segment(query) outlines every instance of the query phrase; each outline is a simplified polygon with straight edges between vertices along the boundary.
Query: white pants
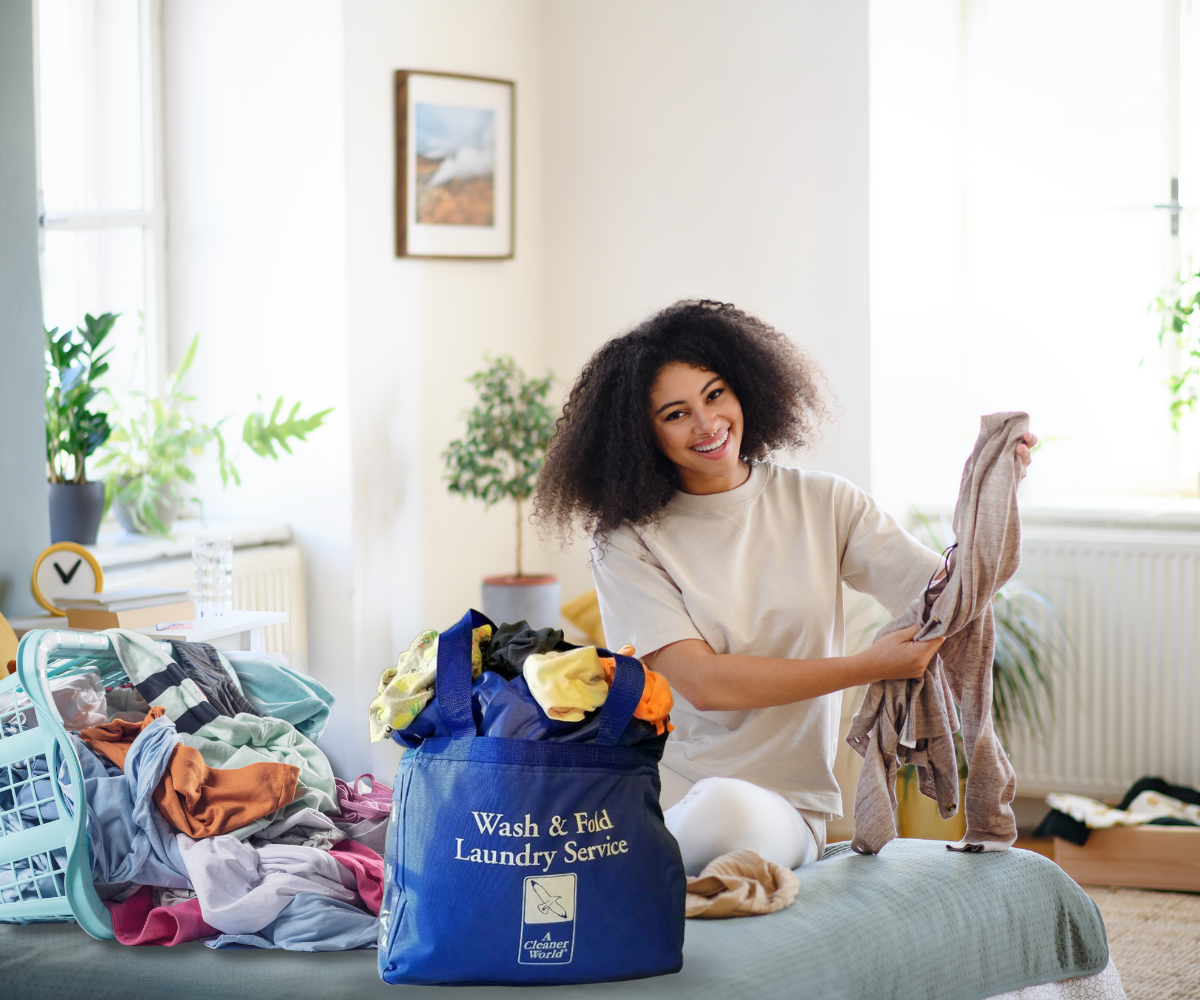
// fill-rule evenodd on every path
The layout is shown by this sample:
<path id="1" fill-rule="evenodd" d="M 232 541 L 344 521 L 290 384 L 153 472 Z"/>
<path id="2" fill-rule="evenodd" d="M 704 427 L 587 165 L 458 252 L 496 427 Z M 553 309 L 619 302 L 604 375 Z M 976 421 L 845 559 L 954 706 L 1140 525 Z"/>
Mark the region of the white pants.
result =
<path id="1" fill-rule="evenodd" d="M 719 856 L 742 849 L 750 849 L 765 859 L 791 869 L 817 860 L 820 849 L 816 836 L 801 814 L 778 793 L 739 779 L 712 776 L 695 783 L 660 764 L 661 803 L 667 828 L 679 843 L 686 872 L 690 876 L 698 875 L 707 864 Z"/>

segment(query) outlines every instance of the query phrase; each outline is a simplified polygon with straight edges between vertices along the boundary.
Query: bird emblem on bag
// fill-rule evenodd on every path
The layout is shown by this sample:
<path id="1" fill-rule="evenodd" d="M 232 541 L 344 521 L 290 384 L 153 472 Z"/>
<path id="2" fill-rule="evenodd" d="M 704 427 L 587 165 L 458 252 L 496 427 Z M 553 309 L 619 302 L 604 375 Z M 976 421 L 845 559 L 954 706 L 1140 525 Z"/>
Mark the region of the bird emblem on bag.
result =
<path id="1" fill-rule="evenodd" d="M 563 919 L 568 919 L 568 915 L 561 902 L 562 896 L 552 894 L 542 885 L 536 881 L 532 881 L 531 885 L 540 901 L 537 908 L 542 915 L 553 914 Z"/>

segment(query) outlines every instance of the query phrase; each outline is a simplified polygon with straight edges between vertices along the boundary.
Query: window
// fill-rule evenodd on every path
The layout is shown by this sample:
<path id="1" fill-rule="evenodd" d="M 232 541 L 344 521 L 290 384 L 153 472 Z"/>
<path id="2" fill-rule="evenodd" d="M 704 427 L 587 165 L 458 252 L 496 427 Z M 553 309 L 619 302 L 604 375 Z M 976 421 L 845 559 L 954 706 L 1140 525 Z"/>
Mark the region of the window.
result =
<path id="1" fill-rule="evenodd" d="M 112 336 L 110 387 L 157 393 L 165 373 L 165 213 L 161 146 L 160 0 L 36 0 L 39 182 L 41 205 L 41 259 L 44 318 L 47 327 L 71 328 L 81 323 L 85 313 L 120 312 Z"/>
<path id="2" fill-rule="evenodd" d="M 1192 213 L 1184 206 L 1172 231 L 1172 181 L 1184 204 L 1200 186 L 1197 170 L 1194 26 L 1185 2 L 1127 4 L 1118 0 L 875 0 L 871 14 L 871 233 L 873 364 L 873 462 L 877 488 L 891 505 L 952 500 L 981 413 L 1026 408 L 1046 445 L 1023 500 L 1064 504 L 1091 496 L 1196 492 L 1200 445 L 1194 421 L 1179 434 L 1171 429 L 1164 380 L 1180 359 L 1157 344 L 1158 319 L 1147 308 L 1175 273 L 1191 263 Z"/>

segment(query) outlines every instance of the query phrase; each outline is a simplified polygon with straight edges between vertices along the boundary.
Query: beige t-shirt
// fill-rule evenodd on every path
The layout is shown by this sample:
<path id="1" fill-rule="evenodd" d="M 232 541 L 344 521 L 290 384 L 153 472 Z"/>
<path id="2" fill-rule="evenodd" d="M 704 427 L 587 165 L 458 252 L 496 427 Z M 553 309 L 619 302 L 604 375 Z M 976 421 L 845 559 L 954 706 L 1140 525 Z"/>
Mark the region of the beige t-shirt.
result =
<path id="1" fill-rule="evenodd" d="M 940 566 L 941 558 L 907 533 L 864 492 L 842 477 L 760 463 L 753 466 L 747 482 L 732 491 L 704 496 L 676 493 L 660 523 L 650 527 L 622 526 L 603 543 L 593 540 L 591 560 L 606 638 L 612 649 L 628 642 L 644 655 L 682 639 L 701 638 L 716 652 L 811 660 L 845 655 L 841 581 L 878 599 L 889 611 L 896 613 L 917 596 Z M 738 777 L 779 792 L 796 808 L 832 819 L 842 816 L 841 797 L 833 772 L 840 716 L 841 692 L 782 706 L 740 711 L 698 711 L 675 692 L 674 731 L 666 746 L 662 763 L 693 781 L 712 776 Z"/>

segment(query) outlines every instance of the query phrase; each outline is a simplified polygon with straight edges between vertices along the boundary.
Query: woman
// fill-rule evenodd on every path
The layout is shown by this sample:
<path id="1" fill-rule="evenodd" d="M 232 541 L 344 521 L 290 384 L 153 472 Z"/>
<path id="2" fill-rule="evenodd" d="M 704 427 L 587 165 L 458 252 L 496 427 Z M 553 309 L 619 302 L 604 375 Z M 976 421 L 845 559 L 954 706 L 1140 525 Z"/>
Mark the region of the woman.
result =
<path id="1" fill-rule="evenodd" d="M 886 635 L 863 653 L 845 657 L 841 583 L 873 596 L 896 614 L 941 570 L 942 559 L 912 538 L 864 492 L 840 476 L 777 466 L 767 460 L 773 452 L 801 447 L 827 413 L 818 366 L 783 334 L 726 303 L 679 302 L 600 348 L 584 368 L 569 395 L 542 473 L 534 509 L 540 521 L 564 529 L 582 521 L 593 533 L 591 564 L 609 643 L 632 643 L 647 664 L 667 677 L 676 696 L 673 732 L 661 760 L 662 804 L 690 875 L 721 854 L 746 847 L 789 868 L 818 859 L 824 847 L 826 821 L 841 816 L 841 794 L 833 775 L 842 689 L 876 681 L 920 677 L 942 641 L 914 642 L 915 628 Z M 1035 437 L 1017 449 L 1025 466 Z"/>

